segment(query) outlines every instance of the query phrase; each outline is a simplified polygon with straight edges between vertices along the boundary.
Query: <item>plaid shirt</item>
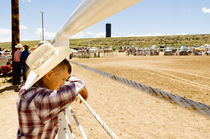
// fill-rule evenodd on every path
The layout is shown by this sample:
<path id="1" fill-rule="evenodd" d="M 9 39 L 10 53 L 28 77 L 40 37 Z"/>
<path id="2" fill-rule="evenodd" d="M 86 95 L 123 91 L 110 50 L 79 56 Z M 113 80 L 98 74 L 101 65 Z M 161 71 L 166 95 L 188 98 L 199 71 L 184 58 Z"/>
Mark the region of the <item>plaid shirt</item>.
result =
<path id="1" fill-rule="evenodd" d="M 69 106 L 69 105 L 75 98 L 78 93 L 78 91 L 85 87 L 85 83 L 80 80 L 75 78 L 76 79 L 72 81 L 63 86 L 58 90 L 53 90 L 55 91 L 50 90 L 43 85 L 35 85 L 31 88 L 28 90 L 20 89 L 19 94 L 17 102 L 17 106 L 19 122 L 19 127 L 17 137 L 19 139 L 34 138 L 49 139 L 54 139 L 58 131 L 58 114 L 67 107 Z"/>

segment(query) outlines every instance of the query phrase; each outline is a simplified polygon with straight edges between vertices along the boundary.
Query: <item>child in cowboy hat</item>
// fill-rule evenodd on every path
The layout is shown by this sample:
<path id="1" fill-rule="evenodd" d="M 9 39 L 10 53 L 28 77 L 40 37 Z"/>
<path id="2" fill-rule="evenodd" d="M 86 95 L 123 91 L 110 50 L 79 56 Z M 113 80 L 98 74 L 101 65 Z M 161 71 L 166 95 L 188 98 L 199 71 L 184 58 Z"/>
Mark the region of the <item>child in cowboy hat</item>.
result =
<path id="1" fill-rule="evenodd" d="M 17 102 L 17 106 L 19 122 L 19 127 L 18 131 L 17 138 L 21 139 L 24 138 L 41 138 L 54 139 L 58 131 L 58 114 L 63 110 L 68 107 L 70 103 L 74 100 L 78 93 L 86 100 L 88 95 L 84 82 L 72 76 L 70 76 L 71 72 L 71 67 L 70 63 L 66 59 L 72 51 L 67 47 L 54 47 L 49 43 L 45 43 L 40 46 L 28 56 L 26 62 L 30 69 L 27 79 L 24 86 L 20 89 L 18 98 Z"/>

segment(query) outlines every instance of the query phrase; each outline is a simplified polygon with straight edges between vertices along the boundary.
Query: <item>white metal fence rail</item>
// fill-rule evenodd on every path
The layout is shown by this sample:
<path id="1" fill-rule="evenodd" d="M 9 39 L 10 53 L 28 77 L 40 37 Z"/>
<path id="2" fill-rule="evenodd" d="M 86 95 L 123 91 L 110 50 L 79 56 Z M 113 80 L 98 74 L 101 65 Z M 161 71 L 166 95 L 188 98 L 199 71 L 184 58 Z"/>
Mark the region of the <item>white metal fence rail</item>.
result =
<path id="1" fill-rule="evenodd" d="M 115 134 L 102 120 L 96 113 L 88 104 L 82 97 L 80 94 L 78 95 L 79 97 L 85 105 L 87 108 L 95 118 L 100 124 L 109 135 L 112 139 L 118 139 L 118 138 Z"/>
<path id="2" fill-rule="evenodd" d="M 63 138 L 70 139 L 72 137 L 73 139 L 77 138 L 76 137 L 72 130 L 70 120 L 70 112 L 73 117 L 80 131 L 83 138 L 83 139 L 87 139 L 87 137 L 83 129 L 75 115 L 71 107 L 70 106 L 62 112 L 59 116 L 59 121 L 60 125 L 59 126 L 59 130 L 58 139 L 65 139 Z M 82 97 L 79 93 L 78 96 L 83 103 L 87 108 L 89 111 L 99 123 L 109 136 L 113 139 L 118 139 L 118 138 L 114 132 L 107 126 L 97 114 L 90 106 Z"/>
<path id="3" fill-rule="evenodd" d="M 76 137 L 72 129 L 70 121 L 70 112 L 74 119 L 80 131 L 83 138 L 83 139 L 87 139 L 87 137 L 85 133 L 76 116 L 71 107 L 72 106 L 68 106 L 64 111 L 59 114 L 59 129 L 57 139 L 71 139 L 71 136 L 73 139 L 77 138 Z M 83 103 L 87 108 L 89 111 L 99 123 L 109 136 L 113 139 L 118 139 L 118 138 L 114 132 L 107 126 L 97 114 L 83 98 L 79 93 L 78 96 Z"/>
<path id="4" fill-rule="evenodd" d="M 86 28 L 102 20 L 131 6 L 142 0 L 83 0 L 79 6 L 72 14 L 69 19 L 63 27 L 59 31 L 51 42 L 51 44 L 55 46 L 56 47 L 60 47 L 62 46 L 69 47 L 69 37 L 72 36 Z M 59 139 L 70 138 L 70 132 L 66 129 L 68 128 L 69 129 L 68 125 L 65 124 L 69 121 L 65 117 L 65 111 L 59 114 L 59 126 L 58 137 Z M 101 119 L 99 118 L 95 118 L 100 121 L 101 125 L 105 128 L 106 128 L 107 133 L 111 133 L 110 129 L 104 124 L 101 123 Z M 117 138 L 115 134 L 113 134 L 109 135 L 113 138 Z"/>
<path id="5" fill-rule="evenodd" d="M 83 129 L 78 120 L 71 107 L 69 107 L 72 115 L 81 133 L 83 137 L 83 139 L 87 139 L 87 137 Z"/>
<path id="6" fill-rule="evenodd" d="M 78 62 L 70 61 L 70 63 L 74 64 L 89 70 L 95 72 L 104 76 L 120 82 L 121 83 L 125 84 L 132 87 L 142 91 L 146 92 L 146 93 L 159 98 L 166 100 L 171 103 L 176 104 L 177 104 L 180 106 L 196 112 L 210 119 L 210 106 L 185 98 L 181 97 L 182 96 L 177 96 L 170 93 L 164 92 L 166 91 L 159 90 L 155 88 L 153 88 L 149 86 L 138 83 L 134 81 L 129 80 L 118 76 L 107 73 L 103 71 L 98 70 L 79 63 Z"/>

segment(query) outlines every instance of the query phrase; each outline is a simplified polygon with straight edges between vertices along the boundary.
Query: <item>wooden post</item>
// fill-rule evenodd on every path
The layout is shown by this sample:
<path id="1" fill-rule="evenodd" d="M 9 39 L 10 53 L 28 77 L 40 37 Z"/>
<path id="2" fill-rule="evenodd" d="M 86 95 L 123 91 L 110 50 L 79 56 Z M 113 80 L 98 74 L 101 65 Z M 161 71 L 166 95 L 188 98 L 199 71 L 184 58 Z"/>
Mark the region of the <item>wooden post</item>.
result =
<path id="1" fill-rule="evenodd" d="M 19 43 L 19 0 L 11 0 L 12 14 L 12 59 L 14 60 L 14 52 L 16 51 L 15 46 L 16 45 Z M 13 85 L 17 85 L 17 75 L 15 75 L 17 69 L 15 68 L 14 63 L 13 61 L 12 67 L 13 65 Z"/>

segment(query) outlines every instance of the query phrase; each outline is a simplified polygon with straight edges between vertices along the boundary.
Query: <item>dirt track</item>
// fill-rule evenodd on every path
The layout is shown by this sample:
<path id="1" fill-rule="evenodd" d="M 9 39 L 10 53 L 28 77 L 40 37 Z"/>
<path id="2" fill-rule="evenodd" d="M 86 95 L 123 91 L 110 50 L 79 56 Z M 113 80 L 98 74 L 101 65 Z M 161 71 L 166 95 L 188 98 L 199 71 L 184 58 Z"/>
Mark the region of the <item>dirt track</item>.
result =
<path id="1" fill-rule="evenodd" d="M 103 70 L 103 71 L 141 83 L 168 92 L 200 102 L 210 105 L 210 57 L 206 56 L 146 56 L 126 56 L 122 53 L 114 56 L 115 57 L 110 57 L 99 59 L 87 59 L 89 60 L 82 59 L 78 59 L 74 61 L 76 61 L 97 69 Z"/>
<path id="2" fill-rule="evenodd" d="M 105 123 L 116 133 L 119 138 L 128 139 L 150 138 L 185 139 L 193 139 L 197 138 L 208 139 L 210 138 L 210 120 L 198 114 L 161 100 L 102 76 L 74 65 L 73 66 L 73 74 L 80 78 L 86 82 L 86 86 L 89 92 L 89 97 L 88 102 Z M 105 58 L 89 59 L 73 59 L 73 60 L 98 69 L 129 79 L 160 89 L 201 102 L 209 105 L 210 103 L 209 99 L 210 75 L 210 57 L 203 56 L 201 57 L 166 57 L 162 56 L 156 57 L 133 57 L 135 56 L 128 57 L 123 54 L 111 56 Z M 12 90 L 8 89 L 0 94 L 0 138 L 15 138 L 17 130 L 17 114 L 15 104 L 17 93 Z M 103 139 L 110 138 L 84 106 L 85 105 L 74 102 L 72 106 L 80 123 L 84 128 L 85 132 L 90 139 Z M 82 138 L 75 124 L 72 118 L 72 127 L 78 138 Z M 4 84 L 0 89 L 5 88 L 9 84 Z"/>
<path id="3" fill-rule="evenodd" d="M 74 65 L 73 66 L 73 73 L 86 81 L 90 96 L 88 102 L 117 135 L 121 138 L 202 138 L 210 138 L 210 120 L 198 114 L 161 100 L 107 78 Z M 99 59 L 73 59 L 73 60 L 98 69 L 144 84 L 173 93 L 177 95 L 184 96 L 203 103 L 210 104 L 209 98 L 210 76 L 210 57 L 178 57 L 174 56 L 144 57 L 128 57 L 123 54 L 119 54 L 112 57 L 107 57 Z M 81 122 L 85 128 L 89 138 L 107 138 L 105 131 L 99 126 L 86 109 L 74 103 L 72 108 L 75 108 Z"/>

